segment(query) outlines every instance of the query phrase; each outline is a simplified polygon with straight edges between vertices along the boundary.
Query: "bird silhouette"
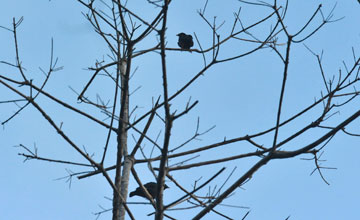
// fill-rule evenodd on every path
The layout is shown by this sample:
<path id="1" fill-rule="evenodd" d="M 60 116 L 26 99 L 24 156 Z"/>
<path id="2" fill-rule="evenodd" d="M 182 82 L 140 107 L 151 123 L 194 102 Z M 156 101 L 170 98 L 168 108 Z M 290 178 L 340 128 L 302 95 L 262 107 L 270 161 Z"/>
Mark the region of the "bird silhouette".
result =
<path id="1" fill-rule="evenodd" d="M 146 183 L 144 186 L 152 197 L 155 198 L 157 191 L 157 183 L 153 182 L 148 182 L 150 183 Z M 146 198 L 145 193 L 142 189 L 141 187 L 137 187 L 136 190 L 130 193 L 129 196 L 132 197 L 136 195 L 142 197 Z M 165 183 L 164 188 L 164 190 L 168 188 L 169 188 Z"/>
<path id="2" fill-rule="evenodd" d="M 182 33 L 177 34 L 178 38 L 179 37 L 178 41 L 178 45 L 181 49 L 185 49 L 188 50 L 194 45 L 193 41 L 193 37 L 190 35 L 188 35 L 182 32 Z"/>

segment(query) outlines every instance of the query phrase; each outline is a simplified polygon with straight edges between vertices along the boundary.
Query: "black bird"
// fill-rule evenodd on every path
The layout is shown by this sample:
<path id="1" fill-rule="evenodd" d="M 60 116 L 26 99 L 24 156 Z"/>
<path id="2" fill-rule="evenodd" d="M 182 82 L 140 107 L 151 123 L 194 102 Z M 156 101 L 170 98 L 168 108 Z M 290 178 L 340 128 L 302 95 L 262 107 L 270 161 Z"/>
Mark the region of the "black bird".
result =
<path id="1" fill-rule="evenodd" d="M 184 33 L 180 33 L 176 35 L 179 36 L 178 42 L 178 46 L 182 49 L 184 49 L 188 50 L 194 45 L 193 41 L 193 37 L 190 35 L 188 35 Z"/>
<path id="2" fill-rule="evenodd" d="M 153 182 L 148 182 L 150 183 L 146 183 L 144 186 L 152 197 L 155 198 L 157 191 L 157 183 Z M 136 195 L 139 196 L 146 198 L 144 191 L 140 188 L 142 187 L 137 187 L 135 191 L 131 192 L 129 196 L 132 197 Z M 164 190 L 168 188 L 169 188 L 165 183 L 164 188 Z"/>

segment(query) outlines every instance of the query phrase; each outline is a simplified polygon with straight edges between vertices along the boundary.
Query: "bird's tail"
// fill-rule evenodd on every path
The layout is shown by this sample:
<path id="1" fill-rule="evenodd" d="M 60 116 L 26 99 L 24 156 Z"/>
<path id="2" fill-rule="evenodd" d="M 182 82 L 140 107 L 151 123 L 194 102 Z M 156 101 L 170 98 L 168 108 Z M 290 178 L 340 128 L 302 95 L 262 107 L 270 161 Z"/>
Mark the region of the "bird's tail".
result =
<path id="1" fill-rule="evenodd" d="M 135 196 L 135 192 L 131 192 L 129 195 L 129 197 L 131 197 Z"/>

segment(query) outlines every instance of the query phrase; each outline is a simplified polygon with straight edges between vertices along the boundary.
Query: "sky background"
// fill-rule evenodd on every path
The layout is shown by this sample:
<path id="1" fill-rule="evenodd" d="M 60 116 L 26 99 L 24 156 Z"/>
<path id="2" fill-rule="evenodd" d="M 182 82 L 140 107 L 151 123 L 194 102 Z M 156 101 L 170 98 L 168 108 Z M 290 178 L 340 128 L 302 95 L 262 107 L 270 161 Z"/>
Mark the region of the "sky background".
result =
<path id="1" fill-rule="evenodd" d="M 35 108 L 30 106 L 2 127 L 0 133 L 2 155 L 0 165 L 4 169 L 0 173 L 0 219 L 12 220 L 35 219 L 95 219 L 94 213 L 111 206 L 112 190 L 101 175 L 81 180 L 74 178 L 70 187 L 66 179 L 56 180 L 67 175 L 67 169 L 75 172 L 88 171 L 83 168 L 32 160 L 23 163 L 24 159 L 17 153 L 25 153 L 23 149 L 14 147 L 22 144 L 30 148 L 37 147 L 39 156 L 72 161 L 85 162 L 56 132 Z M 290 215 L 292 220 L 315 219 L 359 219 L 360 192 L 358 187 L 360 180 L 359 139 L 338 133 L 326 147 L 322 157 L 324 166 L 338 168 L 322 171 L 330 185 L 325 184 L 317 173 L 309 176 L 315 167 L 313 161 L 300 160 L 308 155 L 285 160 L 272 161 L 258 171 L 248 183 L 222 204 L 250 207 L 245 209 L 220 206 L 216 209 L 237 220 L 250 210 L 250 215 L 245 219 L 284 219 Z M 228 139 L 259 132 L 274 126 L 282 77 L 283 65 L 272 49 L 265 49 L 240 59 L 216 65 L 209 70 L 172 103 L 172 109 L 180 112 L 186 105 L 187 99 L 199 100 L 199 104 L 189 114 L 175 122 L 172 133 L 171 148 L 178 146 L 194 134 L 198 116 L 200 120 L 200 131 L 204 131 L 215 125 L 215 129 L 176 152 L 181 152 Z M 13 18 L 25 17 L 17 32 L 21 59 L 27 75 L 38 85 L 45 79 L 39 67 L 46 70 L 49 66 L 51 39 L 54 39 L 54 55 L 59 58 L 58 65 L 64 69 L 53 74 L 44 90 L 108 123 L 106 116 L 97 109 L 77 102 L 77 96 L 72 90 L 80 92 L 93 73 L 85 69 L 98 60 L 109 62 L 107 46 L 95 32 L 83 15 L 87 10 L 75 0 L 53 1 L 0 0 L 0 26 L 11 28 Z M 340 68 L 344 72 L 344 62 L 350 68 L 353 63 L 352 47 L 356 54 L 360 55 L 360 5 L 356 0 L 340 1 L 291 1 L 285 23 L 293 34 L 307 22 L 320 3 L 326 17 L 335 6 L 333 19 L 343 19 L 326 25 L 318 32 L 303 43 L 294 45 L 291 52 L 288 81 L 283 108 L 282 120 L 289 118 L 317 100 L 325 90 L 315 57 L 306 49 L 305 45 L 316 53 L 323 51 L 323 64 L 327 79 L 337 76 Z M 100 126 L 64 108 L 40 95 L 37 101 L 63 130 L 79 146 L 84 147 L 98 161 L 101 157 L 107 131 Z M 130 90 L 135 92 L 131 95 L 130 108 L 138 107 L 131 120 L 139 117 L 151 107 L 152 100 L 162 94 L 160 56 L 155 53 L 150 53 L 134 59 L 133 68 L 139 67 L 131 80 Z M 167 47 L 177 48 L 177 33 L 183 32 L 198 36 L 203 48 L 211 47 L 211 30 L 196 12 L 203 7 L 205 1 L 174 0 L 169 9 L 168 28 L 166 33 Z M 271 9 L 247 5 L 235 0 L 221 1 L 209 0 L 206 15 L 210 20 L 216 15 L 218 24 L 225 22 L 219 31 L 221 39 L 225 38 L 231 30 L 235 13 L 241 6 L 241 17 L 243 24 L 247 26 L 271 13 Z M 200 185 L 225 165 L 227 170 L 211 186 L 220 186 L 229 174 L 237 168 L 224 187 L 228 187 L 234 182 L 260 158 L 250 158 L 217 165 L 212 165 L 185 171 L 176 171 L 171 174 L 185 187 L 190 190 L 197 179 Z M 203 59 L 200 54 L 177 51 L 167 51 L 167 61 L 170 95 L 177 91 L 203 67 Z M 255 150 L 248 143 L 240 142 L 205 152 L 189 163 L 235 155 Z M 283 140 L 316 118 L 323 109 L 321 104 L 299 119 L 279 130 L 279 141 Z M 15 62 L 14 43 L 12 33 L 0 28 L 0 61 Z M 99 76 L 86 95 L 95 101 L 97 93 L 106 101 L 112 100 L 113 88 L 108 78 Z M 220 49 L 219 59 L 223 59 L 249 50 L 253 44 L 232 40 Z M 128 7 L 148 21 L 155 16 L 159 10 L 145 1 L 136 0 L 130 2 Z M 323 125 L 335 125 L 359 109 L 360 101 L 355 99 L 327 121 Z M 327 130 L 314 129 L 284 147 L 288 150 L 296 149 L 311 143 Z M 137 219 L 147 219 L 146 215 L 153 211 L 149 205 L 129 204 Z M 12 103 L 0 105 L 0 122 L 4 121 L 19 108 Z M 175 185 L 167 181 L 170 188 L 165 191 L 165 205 L 182 195 Z M 263 39 L 274 22 L 274 18 L 252 30 L 253 35 Z M 148 134 L 154 138 L 161 132 L 159 145 L 163 138 L 163 124 L 157 118 Z M 191 219 L 198 210 L 173 211 L 168 214 L 178 219 Z M 20 80 L 18 70 L 5 65 L 0 65 L 0 74 Z M 145 165 L 135 165 L 144 183 L 155 180 Z M 137 46 L 136 50 L 153 47 L 159 38 L 153 33 Z M 115 140 L 113 136 L 105 165 L 110 166 L 115 162 Z M 20 98 L 1 85 L 0 90 L 0 101 Z M 267 147 L 272 143 L 273 133 L 255 140 Z M 346 128 L 353 133 L 360 133 L 358 119 Z M 321 16 L 317 16 L 305 35 L 321 22 Z M 152 147 L 150 142 L 144 142 L 145 152 L 149 157 Z M 131 176 L 129 192 L 138 187 Z M 132 197 L 128 202 L 145 202 L 142 198 Z M 102 215 L 99 219 L 111 219 L 111 212 Z M 218 215 L 210 214 L 203 219 L 219 219 Z M 130 134 L 129 145 L 130 151 L 135 143 Z M 279 35 L 279 43 L 286 43 L 284 35 Z M 210 188 L 204 188 L 198 195 L 205 195 Z M 108 10 L 103 5 L 97 4 L 97 9 Z M 170 160 L 168 164 L 175 164 L 181 160 Z M 142 159 L 141 154 L 137 154 L 136 159 Z M 200 48 L 196 41 L 193 48 Z M 140 123 L 138 128 L 142 129 L 144 124 Z M 284 52 L 285 46 L 278 48 Z M 18 88 L 25 92 L 27 88 Z M 138 134 L 131 132 L 136 138 Z"/>

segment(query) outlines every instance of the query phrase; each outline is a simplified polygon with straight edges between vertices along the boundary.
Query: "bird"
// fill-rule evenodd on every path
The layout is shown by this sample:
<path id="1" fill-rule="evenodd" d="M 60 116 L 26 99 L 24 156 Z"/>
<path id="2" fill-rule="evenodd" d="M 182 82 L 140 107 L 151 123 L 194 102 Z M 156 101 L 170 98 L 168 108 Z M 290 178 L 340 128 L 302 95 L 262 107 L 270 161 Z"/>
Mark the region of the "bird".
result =
<path id="1" fill-rule="evenodd" d="M 193 40 L 193 39 L 192 35 L 188 35 L 182 32 L 182 33 L 177 34 L 178 38 L 179 36 L 178 42 L 178 46 L 182 49 L 190 50 L 190 48 L 194 45 Z"/>
<path id="2" fill-rule="evenodd" d="M 157 191 L 157 183 L 153 182 L 148 182 L 150 183 L 146 183 L 144 186 L 152 197 L 155 198 Z M 145 194 L 141 187 L 137 187 L 136 190 L 130 193 L 129 196 L 132 197 L 136 195 L 141 197 L 148 198 L 145 195 Z M 169 188 L 165 183 L 164 188 L 164 190 L 168 188 Z"/>

